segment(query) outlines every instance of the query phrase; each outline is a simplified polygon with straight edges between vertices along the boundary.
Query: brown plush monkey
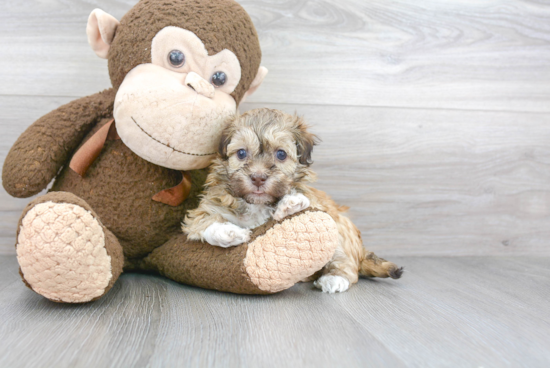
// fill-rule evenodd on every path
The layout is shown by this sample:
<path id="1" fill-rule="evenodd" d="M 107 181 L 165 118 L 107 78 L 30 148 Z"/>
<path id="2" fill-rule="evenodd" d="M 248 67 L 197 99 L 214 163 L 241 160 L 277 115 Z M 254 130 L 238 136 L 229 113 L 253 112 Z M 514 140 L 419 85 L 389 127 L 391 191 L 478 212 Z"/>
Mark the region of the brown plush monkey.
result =
<path id="1" fill-rule="evenodd" d="M 260 66 L 261 54 L 257 34 L 247 13 L 233 0 L 142 0 L 119 21 L 100 10 L 94 10 L 88 20 L 87 33 L 90 44 L 97 55 L 107 59 L 113 88 L 69 103 L 40 118 L 20 136 L 5 160 L 2 176 L 4 188 L 15 197 L 28 197 L 39 193 L 55 178 L 52 190 L 34 200 L 24 210 L 19 223 L 16 248 L 22 278 L 29 287 L 50 300 L 77 303 L 98 299 L 111 288 L 123 270 L 157 272 L 179 282 L 236 293 L 266 294 L 283 290 L 319 270 L 330 260 L 338 239 L 334 221 L 324 212 L 306 211 L 277 223 L 270 223 L 257 230 L 249 243 L 226 249 L 187 240 L 180 230 L 180 224 L 187 210 L 196 207 L 205 177 L 205 169 L 215 154 L 224 120 L 236 112 L 239 103 L 259 87 L 268 70 Z"/>

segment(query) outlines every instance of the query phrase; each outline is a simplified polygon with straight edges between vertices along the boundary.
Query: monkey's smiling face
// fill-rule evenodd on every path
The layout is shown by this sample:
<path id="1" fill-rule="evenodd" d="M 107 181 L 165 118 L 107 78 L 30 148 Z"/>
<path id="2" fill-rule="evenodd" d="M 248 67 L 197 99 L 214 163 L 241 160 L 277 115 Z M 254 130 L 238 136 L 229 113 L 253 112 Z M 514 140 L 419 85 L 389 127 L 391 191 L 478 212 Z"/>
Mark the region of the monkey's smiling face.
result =
<path id="1" fill-rule="evenodd" d="M 117 93 L 114 108 L 114 116 L 118 133 L 125 144 L 140 157 L 158 165 L 179 170 L 188 170 L 206 167 L 215 155 L 223 126 L 228 117 L 235 113 L 237 107 L 234 98 L 230 95 L 239 83 L 241 76 L 241 69 L 237 58 L 230 50 L 224 50 L 214 55 L 209 55 L 200 39 L 190 31 L 170 26 L 163 29 L 154 37 L 151 50 L 152 63 L 138 65 L 127 74 Z"/>
<path id="2" fill-rule="evenodd" d="M 122 140 L 131 150 L 144 159 L 160 166 L 178 170 L 189 170 L 203 168 L 209 165 L 215 155 L 217 145 L 227 118 L 236 113 L 237 105 L 259 88 L 268 70 L 260 65 L 261 53 L 258 36 L 249 16 L 239 4 L 232 0 L 199 1 L 193 0 L 164 1 L 160 0 L 144 0 L 138 2 L 120 21 L 99 9 L 93 10 L 88 19 L 86 31 L 89 44 L 99 57 L 108 59 L 109 74 L 116 93 L 113 112 L 118 133 Z"/>

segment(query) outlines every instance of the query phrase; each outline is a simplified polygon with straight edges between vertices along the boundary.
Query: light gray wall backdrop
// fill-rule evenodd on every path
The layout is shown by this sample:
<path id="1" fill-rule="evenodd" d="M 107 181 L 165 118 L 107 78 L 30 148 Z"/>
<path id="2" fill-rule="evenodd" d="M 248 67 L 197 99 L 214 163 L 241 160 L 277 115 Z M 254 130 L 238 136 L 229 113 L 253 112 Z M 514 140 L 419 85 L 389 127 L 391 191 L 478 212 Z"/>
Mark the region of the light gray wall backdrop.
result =
<path id="1" fill-rule="evenodd" d="M 324 141 L 314 152 L 315 168 L 319 175 L 318 187 L 330 193 L 338 202 L 351 206 L 350 214 L 364 235 L 366 246 L 384 256 L 415 255 L 441 255 L 550 254 L 550 9 L 541 1 L 408 1 L 347 0 L 343 1 L 267 1 L 247 0 L 241 2 L 252 17 L 261 38 L 264 65 L 271 71 L 261 88 L 240 110 L 266 106 L 304 115 Z M 85 27 L 88 14 L 97 6 L 120 18 L 136 1 L 78 0 L 21 1 L 7 0 L 0 15 L 0 159 L 2 163 L 13 142 L 35 119 L 64 103 L 109 87 L 106 61 L 96 57 L 86 42 Z M 0 253 L 13 255 L 17 220 L 28 199 L 14 199 L 0 188 Z"/>

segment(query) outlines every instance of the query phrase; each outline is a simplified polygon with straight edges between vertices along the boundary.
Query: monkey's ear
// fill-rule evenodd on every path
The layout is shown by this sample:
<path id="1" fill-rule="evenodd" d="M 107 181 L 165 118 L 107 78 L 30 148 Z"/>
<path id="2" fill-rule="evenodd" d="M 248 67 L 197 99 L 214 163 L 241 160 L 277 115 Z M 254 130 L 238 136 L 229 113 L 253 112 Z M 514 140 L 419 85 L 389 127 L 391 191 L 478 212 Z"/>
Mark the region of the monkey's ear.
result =
<path id="1" fill-rule="evenodd" d="M 241 100 L 240 103 L 244 102 L 248 96 L 252 95 L 259 87 L 263 81 L 268 72 L 268 69 L 262 66 L 260 66 L 256 75 L 249 88 Z"/>
<path id="2" fill-rule="evenodd" d="M 89 43 L 97 56 L 106 59 L 111 43 L 114 38 L 116 30 L 119 24 L 119 20 L 99 9 L 95 9 L 89 16 L 86 31 Z"/>

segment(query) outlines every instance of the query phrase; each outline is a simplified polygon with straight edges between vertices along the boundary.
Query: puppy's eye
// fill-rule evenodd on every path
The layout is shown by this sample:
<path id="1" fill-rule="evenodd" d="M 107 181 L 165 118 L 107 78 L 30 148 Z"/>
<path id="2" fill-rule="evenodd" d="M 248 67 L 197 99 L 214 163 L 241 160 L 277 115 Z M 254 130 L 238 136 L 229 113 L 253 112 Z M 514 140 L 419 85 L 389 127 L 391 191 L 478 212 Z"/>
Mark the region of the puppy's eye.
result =
<path id="1" fill-rule="evenodd" d="M 225 84 L 226 82 L 227 77 L 225 73 L 220 71 L 213 73 L 211 80 L 215 87 L 219 87 Z"/>
<path id="2" fill-rule="evenodd" d="M 237 151 L 237 157 L 241 160 L 245 159 L 247 157 L 247 153 L 246 150 L 242 149 L 241 149 Z"/>
<path id="3" fill-rule="evenodd" d="M 179 50 L 173 50 L 169 53 L 168 58 L 171 65 L 178 68 L 184 65 L 185 61 L 185 55 Z"/>
<path id="4" fill-rule="evenodd" d="M 284 161 L 287 157 L 287 153 L 283 150 L 278 150 L 276 154 L 277 159 L 281 161 Z"/>

